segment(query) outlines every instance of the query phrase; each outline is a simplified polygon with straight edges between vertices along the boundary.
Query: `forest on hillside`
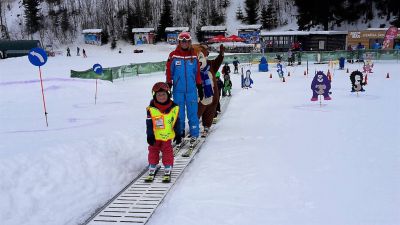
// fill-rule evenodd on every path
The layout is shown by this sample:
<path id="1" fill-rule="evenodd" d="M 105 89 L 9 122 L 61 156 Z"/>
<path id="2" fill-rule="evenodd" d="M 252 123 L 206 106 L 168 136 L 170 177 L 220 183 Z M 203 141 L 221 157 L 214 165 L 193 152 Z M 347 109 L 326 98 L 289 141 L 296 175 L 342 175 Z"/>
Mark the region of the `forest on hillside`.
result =
<path id="1" fill-rule="evenodd" d="M 360 23 L 367 24 L 376 18 L 384 19 L 385 23 L 379 25 L 386 28 L 391 24 L 400 26 L 400 1 L 396 0 L 328 0 L 324 1 L 316 0 L 217 0 L 0 0 L 0 38 L 23 39 L 38 36 L 42 39 L 53 40 L 59 43 L 66 43 L 74 41 L 82 29 L 97 28 L 103 29 L 105 35 L 113 38 L 130 40 L 131 34 L 131 28 L 150 27 L 156 28 L 159 40 L 164 36 L 164 28 L 168 26 L 189 26 L 193 32 L 197 32 L 201 26 L 210 25 L 222 25 L 226 23 L 227 10 L 235 10 L 236 19 L 246 24 L 262 24 L 264 29 L 272 30 L 288 24 L 288 18 L 295 18 L 300 30 L 319 29 L 327 30 L 339 27 L 343 24 Z M 229 7 L 235 1 L 235 8 Z"/>

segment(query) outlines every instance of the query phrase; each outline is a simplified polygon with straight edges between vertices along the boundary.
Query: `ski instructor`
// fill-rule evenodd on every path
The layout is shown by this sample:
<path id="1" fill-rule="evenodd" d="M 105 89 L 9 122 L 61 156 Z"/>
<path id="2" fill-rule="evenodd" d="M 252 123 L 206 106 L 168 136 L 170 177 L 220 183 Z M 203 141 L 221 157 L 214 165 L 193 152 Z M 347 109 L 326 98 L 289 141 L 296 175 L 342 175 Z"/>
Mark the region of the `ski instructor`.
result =
<path id="1" fill-rule="evenodd" d="M 189 124 L 189 129 L 191 138 L 189 143 L 193 145 L 199 136 L 199 120 L 197 115 L 198 107 L 198 97 L 201 101 L 204 96 L 201 80 L 199 62 L 196 54 L 192 48 L 191 37 L 190 32 L 183 32 L 178 35 L 178 44 L 176 49 L 170 53 L 166 66 L 166 83 L 172 88 L 173 98 L 174 102 L 179 105 L 180 111 L 178 120 L 180 128 L 180 134 L 183 139 L 185 132 L 185 122 L 186 116 L 185 108 L 187 111 L 187 116 Z"/>

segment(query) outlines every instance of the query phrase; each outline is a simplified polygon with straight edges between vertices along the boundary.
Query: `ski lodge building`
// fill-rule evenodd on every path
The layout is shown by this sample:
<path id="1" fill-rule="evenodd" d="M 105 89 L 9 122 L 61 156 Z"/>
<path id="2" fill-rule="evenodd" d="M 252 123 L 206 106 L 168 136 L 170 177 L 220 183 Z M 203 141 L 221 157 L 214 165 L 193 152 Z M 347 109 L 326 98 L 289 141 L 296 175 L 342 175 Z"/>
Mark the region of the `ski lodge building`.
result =
<path id="1" fill-rule="evenodd" d="M 132 30 L 134 41 L 134 45 L 149 44 L 154 44 L 155 30 L 154 28 L 133 28 Z"/>
<path id="2" fill-rule="evenodd" d="M 226 26 L 202 26 L 200 30 L 200 40 L 198 40 L 201 44 L 201 42 L 205 42 L 210 39 L 215 37 L 221 35 L 225 37 L 226 36 L 227 28 Z"/>
<path id="3" fill-rule="evenodd" d="M 296 49 L 295 45 L 298 46 L 298 50 L 311 51 L 323 51 L 342 50 L 346 50 L 346 41 L 347 31 L 262 31 L 260 35 L 261 47 L 267 52 L 287 51 L 290 49 Z"/>
<path id="4" fill-rule="evenodd" d="M 377 41 L 382 45 L 386 32 L 389 28 L 368 28 L 368 29 L 361 31 L 349 31 L 347 37 L 347 45 L 353 48 L 354 49 L 360 42 L 367 49 L 373 49 L 373 44 Z M 393 46 L 391 46 L 391 49 L 395 48 L 399 49 L 400 47 L 400 28 L 396 40 L 395 38 Z"/>
<path id="5" fill-rule="evenodd" d="M 250 44 L 259 44 L 260 42 L 260 34 L 262 25 L 258 24 L 256 25 L 242 25 L 238 27 L 237 31 L 237 35 L 245 40 L 245 43 Z"/>
<path id="6" fill-rule="evenodd" d="M 84 40 L 86 44 L 98 45 L 98 46 L 102 45 L 102 29 L 86 29 L 81 31 L 84 36 Z"/>
<path id="7" fill-rule="evenodd" d="M 189 32 L 189 27 L 166 27 L 165 30 L 166 35 L 167 39 L 167 43 L 175 45 L 176 43 L 177 45 L 177 41 L 178 35 L 182 32 Z"/>

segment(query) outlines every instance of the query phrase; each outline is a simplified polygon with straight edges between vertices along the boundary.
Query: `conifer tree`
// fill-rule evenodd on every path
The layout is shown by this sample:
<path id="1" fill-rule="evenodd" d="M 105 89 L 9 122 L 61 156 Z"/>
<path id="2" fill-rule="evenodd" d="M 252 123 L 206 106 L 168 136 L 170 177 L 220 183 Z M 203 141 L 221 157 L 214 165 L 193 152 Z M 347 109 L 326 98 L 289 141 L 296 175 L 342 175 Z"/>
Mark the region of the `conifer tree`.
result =
<path id="1" fill-rule="evenodd" d="M 214 6 L 211 10 L 211 14 L 210 17 L 211 19 L 210 24 L 214 26 L 218 25 L 224 22 L 224 16 L 223 14 L 219 14 L 215 7 Z"/>
<path id="2" fill-rule="evenodd" d="M 241 6 L 239 6 L 236 12 L 236 18 L 241 21 L 244 22 L 245 18 L 243 14 L 243 12 L 241 8 Z"/>
<path id="3" fill-rule="evenodd" d="M 261 12 L 261 20 L 263 28 L 266 29 L 270 30 L 276 28 L 278 24 L 276 11 L 275 9 L 273 0 L 270 0 L 266 9 L 264 4 Z"/>
<path id="4" fill-rule="evenodd" d="M 163 10 L 160 19 L 159 24 L 157 30 L 157 35 L 156 39 L 159 41 L 166 38 L 165 35 L 165 28 L 173 26 L 173 18 L 171 12 L 171 4 L 170 0 L 164 0 Z"/>
<path id="5" fill-rule="evenodd" d="M 39 0 L 23 0 L 23 5 L 25 9 L 24 11 L 25 13 L 25 19 L 27 32 L 30 34 L 34 34 L 35 33 L 41 28 L 41 23 L 40 25 L 41 19 L 40 14 L 40 10 L 39 6 L 40 2 Z"/>
<path id="6" fill-rule="evenodd" d="M 247 15 L 246 18 L 246 23 L 249 24 L 255 24 L 257 23 L 259 19 L 258 10 L 258 5 L 259 1 L 257 0 L 246 0 L 245 3 L 245 10 Z"/>
<path id="7" fill-rule="evenodd" d="M 200 13 L 200 19 L 197 26 L 196 27 L 196 36 L 199 42 L 203 41 L 202 38 L 202 36 L 201 27 L 209 25 L 208 24 L 207 17 L 207 13 L 205 9 L 203 8 Z"/>
<path id="8" fill-rule="evenodd" d="M 69 20 L 67 9 L 65 9 L 62 11 L 61 22 L 61 27 L 62 31 L 66 31 L 70 30 L 71 26 Z"/>

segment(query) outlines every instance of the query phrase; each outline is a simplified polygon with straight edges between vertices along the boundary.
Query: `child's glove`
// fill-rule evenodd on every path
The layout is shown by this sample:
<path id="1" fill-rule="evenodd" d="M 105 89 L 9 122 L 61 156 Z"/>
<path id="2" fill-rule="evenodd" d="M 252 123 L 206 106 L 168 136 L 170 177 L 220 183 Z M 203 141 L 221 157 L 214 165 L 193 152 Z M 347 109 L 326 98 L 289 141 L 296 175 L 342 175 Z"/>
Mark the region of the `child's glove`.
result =
<path id="1" fill-rule="evenodd" d="M 148 136 L 147 139 L 147 143 L 151 146 L 153 146 L 155 143 L 155 137 L 153 136 Z"/>
<path id="2" fill-rule="evenodd" d="M 204 95 L 203 88 L 201 84 L 198 84 L 197 87 L 198 92 L 198 96 L 201 102 L 202 99 L 203 101 Z"/>

